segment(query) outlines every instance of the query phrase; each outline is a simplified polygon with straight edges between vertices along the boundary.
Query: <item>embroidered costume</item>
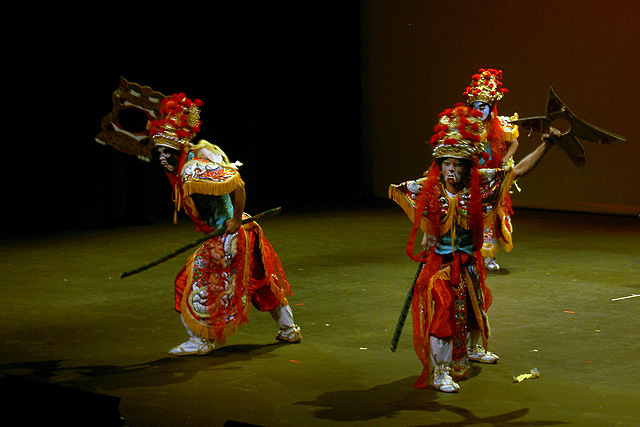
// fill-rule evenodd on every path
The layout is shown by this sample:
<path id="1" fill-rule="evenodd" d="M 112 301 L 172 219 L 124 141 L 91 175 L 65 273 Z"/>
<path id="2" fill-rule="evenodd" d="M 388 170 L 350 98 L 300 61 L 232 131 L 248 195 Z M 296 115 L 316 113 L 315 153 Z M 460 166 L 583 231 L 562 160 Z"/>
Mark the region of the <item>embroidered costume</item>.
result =
<path id="1" fill-rule="evenodd" d="M 510 122 L 518 119 L 517 113 L 510 117 L 497 115 L 497 103 L 508 91 L 502 84 L 502 71 L 493 69 L 480 69 L 478 73 L 472 76 L 472 81 L 463 94 L 467 104 L 475 108 L 483 104 L 487 106 L 489 114 L 482 120 L 486 131 L 482 138 L 485 144 L 484 151 L 478 160 L 480 167 L 489 168 L 500 168 L 508 163 L 513 165 L 512 157 L 517 147 L 517 139 L 519 135 L 518 127 Z M 485 224 L 483 247 L 481 251 L 488 270 L 499 270 L 499 266 L 495 260 L 495 256 L 498 251 L 498 241 L 500 241 L 504 249 L 508 252 L 513 248 L 511 216 L 513 212 L 510 195 L 507 194 L 502 205 L 497 208 L 499 212 L 496 221 Z M 513 147 L 512 151 L 507 149 Z"/>
<path id="2" fill-rule="evenodd" d="M 225 234 L 207 240 L 190 256 L 175 280 L 175 306 L 190 338 L 168 352 L 173 355 L 206 354 L 214 349 L 216 343 L 221 344 L 241 326 L 247 322 L 247 315 L 251 305 L 262 311 L 268 311 L 280 327 L 276 339 L 291 342 L 301 342 L 300 328 L 294 323 L 292 313 L 286 297 L 292 293 L 278 255 L 265 237 L 261 228 L 255 221 L 241 225 L 242 218 L 248 216 L 243 212 L 245 196 L 244 184 L 238 171 L 239 163 L 231 163 L 220 148 L 202 139 L 195 145 L 191 142 L 200 130 L 200 100 L 191 100 L 182 93 L 168 97 L 148 87 L 129 82 L 121 78 L 119 87 L 113 94 L 113 111 L 102 120 L 102 130 L 95 140 L 149 162 L 155 149 L 174 190 L 176 221 L 178 211 L 183 208 L 199 230 L 207 234 L 223 229 Z M 146 117 L 148 132 L 130 131 L 120 124 L 123 113 L 129 109 L 138 110 L 137 116 Z"/>
<path id="3" fill-rule="evenodd" d="M 175 355 L 206 353 L 213 349 L 214 343 L 223 344 L 230 335 L 247 322 L 247 314 L 251 304 L 261 311 L 269 311 L 281 327 L 277 339 L 298 343 L 301 339 L 300 329 L 293 322 L 293 317 L 286 297 L 292 293 L 278 255 L 264 236 L 262 229 L 256 222 L 238 226 L 237 231 L 209 239 L 191 255 L 175 280 L 175 307 L 190 335 L 190 340 L 169 351 Z M 160 120 L 150 122 L 151 134 L 156 148 L 173 150 L 180 156 L 176 167 L 169 165 L 167 175 L 174 189 L 176 211 L 183 207 L 198 229 L 208 234 L 225 227 L 228 221 L 239 216 L 248 217 L 245 213 L 233 211 L 244 206 L 244 184 L 238 171 L 239 163 L 230 163 L 224 152 L 217 146 L 203 140 L 193 146 L 190 141 L 200 128 L 199 111 L 202 101 L 192 101 L 183 94 L 176 94 L 164 100 Z M 167 155 L 163 150 L 161 157 Z"/>
<path id="4" fill-rule="evenodd" d="M 423 372 L 415 383 L 416 388 L 430 386 L 444 392 L 457 392 L 460 387 L 455 381 L 466 377 L 469 372 L 469 361 L 494 364 L 499 358 L 488 350 L 490 330 L 487 312 L 492 302 L 491 293 L 485 282 L 486 272 L 482 253 L 484 226 L 500 218 L 503 206 L 513 183 L 533 170 L 554 145 L 559 145 L 579 167 L 585 162 L 576 137 L 602 143 L 623 142 L 624 138 L 579 121 L 550 91 L 547 117 L 533 117 L 518 121 L 523 127 L 540 132 L 542 144 L 513 166 L 507 165 L 500 168 L 479 168 L 479 161 L 485 151 L 482 105 L 470 107 L 460 104 L 441 113 L 430 142 L 435 160 L 424 178 L 389 186 L 389 197 L 402 207 L 413 223 L 406 250 L 410 258 L 422 264 L 409 299 L 412 295 L 412 307 L 414 348 L 423 366 Z M 579 125 L 576 135 L 570 135 L 573 130 L 563 133 L 551 125 L 552 116 L 564 115 Z M 425 231 L 424 252 L 414 255 L 415 236 L 419 228 Z M 490 91 L 500 90 L 501 85 L 487 86 Z"/>
<path id="5" fill-rule="evenodd" d="M 175 286 L 175 310 L 181 313 L 187 327 L 201 337 L 221 344 L 242 325 L 247 322 L 247 314 L 251 303 L 260 311 L 273 311 L 280 305 L 289 307 L 286 297 L 292 293 L 278 256 L 265 237 L 260 226 L 254 222 L 241 226 L 238 232 L 209 239 L 191 255 L 176 279 Z M 233 217 L 233 207 L 229 195 L 240 186 L 244 185 L 237 170 L 190 153 L 179 177 L 171 177 L 183 206 L 200 230 L 208 234 L 224 227 L 225 221 Z M 201 214 L 197 207 L 207 214 Z"/>
<path id="6" fill-rule="evenodd" d="M 425 369 L 414 386 L 421 387 L 432 386 L 442 391 L 455 392 L 459 387 L 453 380 L 464 378 L 469 372 L 468 359 L 491 364 L 497 360 L 497 356 L 487 350 L 490 331 L 487 313 L 492 301 L 491 293 L 485 282 L 486 275 L 481 251 L 483 225 L 493 222 L 500 214 L 500 208 L 511 186 L 513 175 L 512 168 L 496 169 L 479 169 L 475 162 L 484 150 L 480 112 L 460 104 L 443 112 L 431 140 L 435 159 L 426 176 L 420 179 L 390 186 L 389 195 L 405 212 L 414 224 L 406 250 L 411 258 L 425 264 L 415 284 L 412 305 L 414 348 Z M 461 159 L 470 168 L 463 180 L 464 188 L 456 194 L 449 193 L 443 183 L 441 164 L 448 159 Z M 416 233 L 420 227 L 426 234 L 426 249 L 422 254 L 414 255 L 413 249 Z"/>

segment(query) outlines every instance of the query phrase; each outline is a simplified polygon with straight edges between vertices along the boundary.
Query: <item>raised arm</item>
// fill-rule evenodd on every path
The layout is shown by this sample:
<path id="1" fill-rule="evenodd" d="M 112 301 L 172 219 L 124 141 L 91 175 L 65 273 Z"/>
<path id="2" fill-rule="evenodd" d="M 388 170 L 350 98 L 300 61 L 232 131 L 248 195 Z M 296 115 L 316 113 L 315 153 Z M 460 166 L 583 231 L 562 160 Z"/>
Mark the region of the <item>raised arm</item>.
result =
<path id="1" fill-rule="evenodd" d="M 562 133 L 558 130 L 552 127 L 549 132 L 542 134 L 542 139 L 543 143 L 514 166 L 514 179 L 520 178 L 528 173 L 536 167 L 540 161 L 553 145 L 552 140 L 554 136 L 558 136 Z"/>

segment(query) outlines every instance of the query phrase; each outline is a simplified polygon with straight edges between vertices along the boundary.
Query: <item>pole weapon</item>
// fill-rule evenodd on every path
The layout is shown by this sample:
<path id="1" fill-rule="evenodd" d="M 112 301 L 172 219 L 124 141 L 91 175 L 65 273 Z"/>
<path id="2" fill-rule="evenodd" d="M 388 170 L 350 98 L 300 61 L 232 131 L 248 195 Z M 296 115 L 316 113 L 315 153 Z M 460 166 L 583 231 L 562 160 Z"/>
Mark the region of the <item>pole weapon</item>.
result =
<path id="1" fill-rule="evenodd" d="M 548 95 L 546 116 L 538 116 L 519 119 L 510 121 L 510 123 L 520 126 L 525 129 L 541 133 L 548 132 L 550 127 L 554 121 L 562 120 L 566 121 L 570 125 L 569 129 L 564 131 L 560 136 L 553 138 L 553 143 L 559 146 L 571 160 L 577 168 L 582 168 L 585 163 L 585 152 L 583 147 L 578 140 L 578 138 L 595 143 L 604 144 L 608 144 L 620 142 L 626 142 L 626 138 L 604 130 L 582 120 L 573 114 L 567 106 L 555 93 L 550 86 Z"/>
<path id="2" fill-rule="evenodd" d="M 420 274 L 424 266 L 424 263 L 420 263 L 420 264 L 414 278 L 411 286 L 408 292 L 397 323 L 392 339 L 390 348 L 392 352 L 396 351 L 401 334 L 409 311 L 411 306 L 414 293 L 415 285 Z"/>
<path id="3" fill-rule="evenodd" d="M 121 273 L 120 278 L 124 278 L 148 269 L 166 261 L 188 250 L 189 249 L 199 245 L 207 240 L 224 234 L 226 229 L 222 228 L 212 233 L 209 234 L 183 246 L 170 253 L 163 256 L 147 264 L 126 272 Z M 261 218 L 274 215 L 281 212 L 281 206 L 241 220 L 243 225 L 257 220 Z"/>

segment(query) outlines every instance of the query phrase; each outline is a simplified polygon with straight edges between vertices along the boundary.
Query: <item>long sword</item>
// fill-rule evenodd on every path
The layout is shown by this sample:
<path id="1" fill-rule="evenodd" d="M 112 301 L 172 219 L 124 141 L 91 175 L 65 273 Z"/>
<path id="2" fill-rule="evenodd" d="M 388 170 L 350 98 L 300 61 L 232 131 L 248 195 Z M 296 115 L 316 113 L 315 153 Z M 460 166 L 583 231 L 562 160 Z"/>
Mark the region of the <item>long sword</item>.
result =
<path id="1" fill-rule="evenodd" d="M 166 261 L 210 239 L 221 235 L 225 233 L 225 229 L 221 228 L 184 246 L 147 264 L 126 272 L 121 273 L 120 277 L 121 279 L 141 272 Z M 261 218 L 277 214 L 281 212 L 281 206 L 261 213 L 242 220 L 243 225 L 257 220 Z"/>
<path id="2" fill-rule="evenodd" d="M 416 273 L 411 286 L 408 292 L 397 323 L 392 339 L 390 348 L 392 352 L 396 351 L 401 334 L 409 311 L 411 307 L 414 291 L 415 285 L 420 274 L 424 266 L 424 263 L 420 263 L 419 267 Z"/>

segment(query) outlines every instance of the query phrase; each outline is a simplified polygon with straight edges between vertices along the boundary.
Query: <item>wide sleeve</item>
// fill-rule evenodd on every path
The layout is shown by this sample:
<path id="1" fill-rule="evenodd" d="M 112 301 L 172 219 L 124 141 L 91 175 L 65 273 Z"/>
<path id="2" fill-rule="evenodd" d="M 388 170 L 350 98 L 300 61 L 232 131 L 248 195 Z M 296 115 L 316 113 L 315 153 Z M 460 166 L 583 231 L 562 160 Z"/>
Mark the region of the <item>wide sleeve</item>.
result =
<path id="1" fill-rule="evenodd" d="M 391 184 L 388 191 L 388 197 L 401 207 L 410 220 L 413 222 L 415 217 L 416 204 L 426 178 L 420 178 L 419 180 L 407 181 L 400 184 Z M 427 230 L 427 211 L 425 206 L 425 210 L 423 213 L 420 226 L 423 230 Z"/>

